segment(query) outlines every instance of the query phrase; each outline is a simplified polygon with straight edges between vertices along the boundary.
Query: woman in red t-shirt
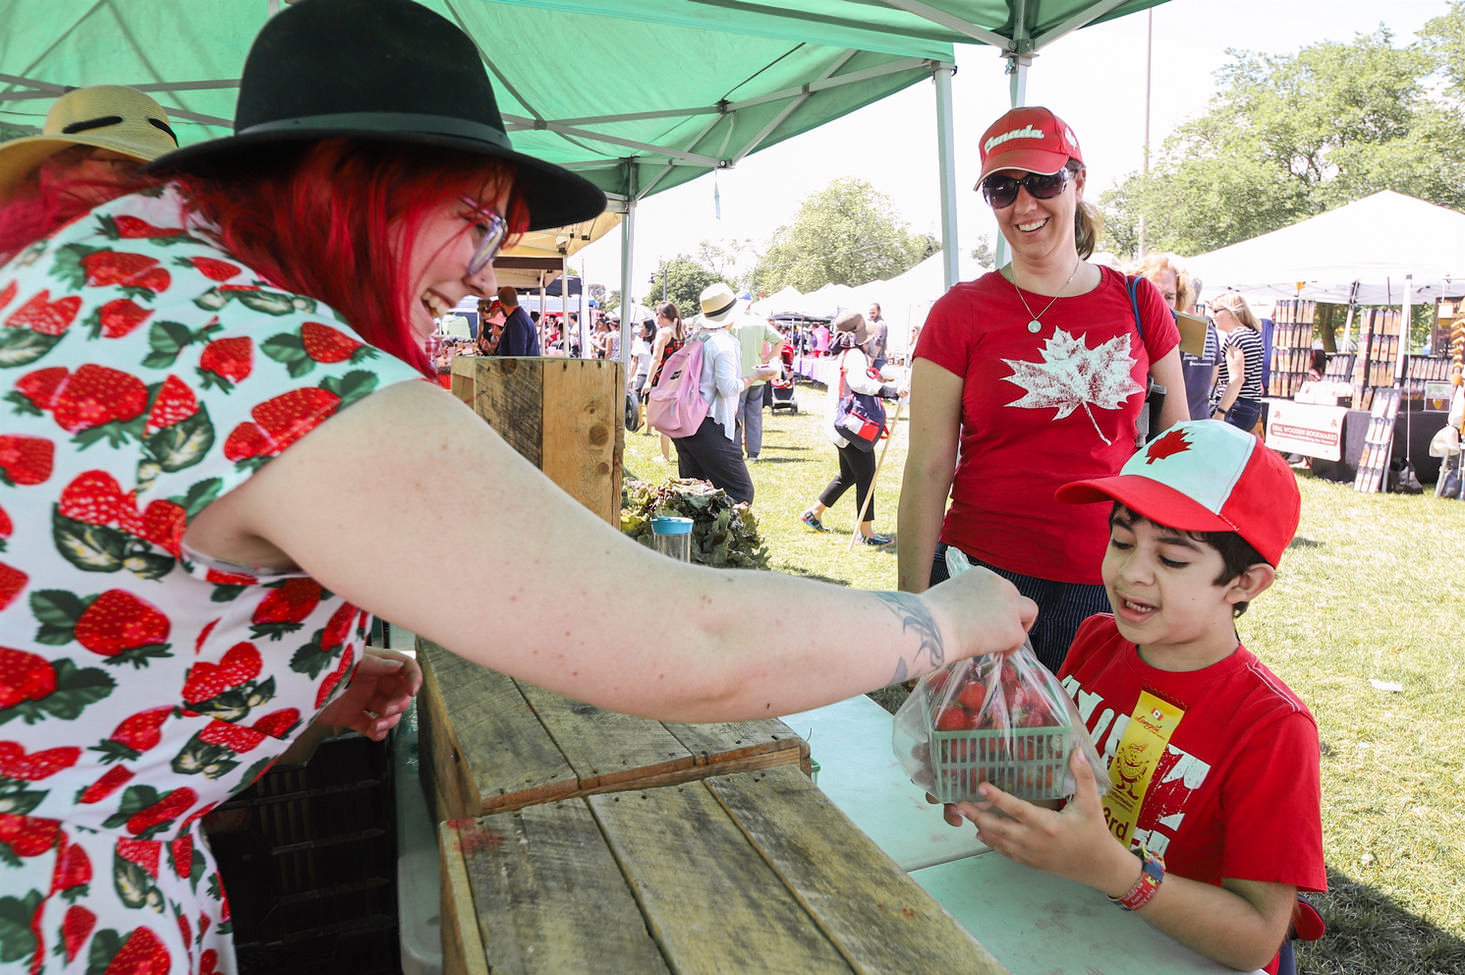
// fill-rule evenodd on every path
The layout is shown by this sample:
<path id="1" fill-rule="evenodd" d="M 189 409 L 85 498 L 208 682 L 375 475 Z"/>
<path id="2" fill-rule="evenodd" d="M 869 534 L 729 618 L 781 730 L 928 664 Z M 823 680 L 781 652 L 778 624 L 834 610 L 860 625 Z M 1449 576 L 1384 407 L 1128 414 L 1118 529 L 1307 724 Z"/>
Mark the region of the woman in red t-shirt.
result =
<path id="1" fill-rule="evenodd" d="M 1187 418 L 1176 325 L 1159 291 L 1139 279 L 1133 302 L 1124 275 L 1087 261 L 1098 235 L 1093 212 L 1082 200 L 1086 176 L 1077 140 L 1070 128 L 1046 108 L 1028 107 L 1011 110 L 989 128 L 982 138 L 980 187 L 1012 252 L 1012 264 L 953 288 L 933 306 L 916 344 L 912 378 L 910 443 L 898 515 L 899 588 L 919 592 L 945 577 L 944 548 L 950 544 L 1012 581 L 1041 607 L 1031 638 L 1041 660 L 1056 672 L 1082 619 L 1109 609 L 1098 572 L 1108 533 L 1104 512 L 1078 512 L 1056 503 L 1053 492 L 1069 479 L 1115 474 L 1133 451 L 1148 378 L 1174 392 L 1164 400 L 1160 429 Z"/>

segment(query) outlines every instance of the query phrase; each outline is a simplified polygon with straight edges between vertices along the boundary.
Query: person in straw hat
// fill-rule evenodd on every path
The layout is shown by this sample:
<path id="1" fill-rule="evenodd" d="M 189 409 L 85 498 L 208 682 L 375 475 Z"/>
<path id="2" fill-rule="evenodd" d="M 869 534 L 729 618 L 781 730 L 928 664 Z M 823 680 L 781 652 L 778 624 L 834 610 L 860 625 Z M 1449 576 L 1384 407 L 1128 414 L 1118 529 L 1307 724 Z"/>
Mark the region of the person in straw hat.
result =
<path id="1" fill-rule="evenodd" d="M 16 769 L 25 765 L 25 804 L 0 811 L 0 828 L 15 855 L 0 865 L 0 896 L 34 905 L 11 947 L 40 973 L 82 967 L 177 973 L 236 970 L 221 880 L 198 824 L 211 808 L 251 784 L 312 720 L 384 737 L 422 682 L 418 667 L 400 654 L 362 652 L 375 613 L 476 662 L 607 709 L 675 721 L 742 720 L 814 707 L 972 655 L 1018 646 L 1035 609 L 995 575 L 973 572 L 922 595 L 865 592 L 784 576 L 683 565 L 636 544 L 559 490 L 474 412 L 434 383 L 424 343 L 439 316 L 469 294 L 495 293 L 494 254 L 520 231 L 588 220 L 606 205 L 601 191 L 577 175 L 512 148 L 478 49 L 451 21 L 409 0 L 299 0 L 268 20 L 243 64 L 233 135 L 164 154 L 122 195 L 20 244 L 26 255 L 0 266 L 0 393 L 9 403 L 0 449 L 0 503 L 11 529 L 0 563 L 0 708 Z M 501 600 L 442 602 L 438 539 L 453 539 L 455 573 L 505 580 Z M 748 636 L 744 623 L 774 607 L 797 607 L 806 636 L 783 646 Z M 680 609 L 664 614 L 651 641 L 623 599 L 626 579 L 637 579 Z M 497 517 L 460 521 L 463 498 L 493 496 Z M 120 863 L 126 884 L 101 879 Z"/>
<path id="2" fill-rule="evenodd" d="M 0 234 L 32 236 L 59 220 L 69 219 L 120 192 L 119 179 L 133 173 L 139 166 L 177 148 L 178 144 L 164 108 L 143 92 L 122 85 L 96 85 L 71 90 L 56 100 L 48 111 L 41 134 L 0 142 L 0 203 L 7 206 L 0 218 Z M 54 190 L 46 204 L 37 192 L 43 185 Z"/>

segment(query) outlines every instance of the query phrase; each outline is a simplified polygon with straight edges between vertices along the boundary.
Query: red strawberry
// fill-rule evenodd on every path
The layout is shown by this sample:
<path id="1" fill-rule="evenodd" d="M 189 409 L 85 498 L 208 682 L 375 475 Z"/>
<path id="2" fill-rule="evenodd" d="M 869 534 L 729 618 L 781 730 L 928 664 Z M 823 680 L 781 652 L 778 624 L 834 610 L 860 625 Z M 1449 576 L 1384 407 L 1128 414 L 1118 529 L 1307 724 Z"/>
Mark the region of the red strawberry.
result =
<path id="1" fill-rule="evenodd" d="M 148 657 L 165 655 L 167 638 L 171 628 L 170 620 L 150 604 L 124 590 L 114 589 L 102 593 L 89 604 L 78 619 L 74 628 L 74 638 L 91 652 L 113 659 L 108 662 L 130 662 L 137 666 L 144 666 Z"/>
<path id="2" fill-rule="evenodd" d="M 962 686 L 958 692 L 957 699 L 962 706 L 972 711 L 980 711 L 985 702 L 987 693 L 985 685 L 979 681 L 971 681 Z"/>
<path id="3" fill-rule="evenodd" d="M 39 292 L 21 306 L 5 320 L 4 325 L 11 328 L 27 328 L 42 335 L 56 336 L 64 334 L 74 321 L 82 304 L 80 296 L 65 296 L 51 303 L 49 289 Z"/>
<path id="4" fill-rule="evenodd" d="M 170 862 L 175 875 L 185 880 L 191 875 L 194 851 L 192 836 L 187 833 L 169 842 Z M 188 940 L 185 934 L 185 941 Z"/>
<path id="5" fill-rule="evenodd" d="M 255 585 L 258 579 L 251 575 L 239 573 L 230 573 L 211 568 L 206 571 L 206 580 L 216 585 L 239 586 Z"/>
<path id="6" fill-rule="evenodd" d="M 94 327 L 92 337 L 118 338 L 127 335 L 146 320 L 153 312 L 149 309 L 144 309 L 128 298 L 118 298 L 103 304 L 92 317 Z"/>
<path id="7" fill-rule="evenodd" d="M 173 706 L 165 705 L 136 713 L 124 719 L 116 728 L 109 737 L 91 748 L 102 753 L 102 761 L 110 762 L 122 759 L 133 760 L 158 744 L 161 738 L 161 726 L 174 712 Z"/>
<path id="8" fill-rule="evenodd" d="M 198 975 L 219 975 L 220 971 L 217 967 L 218 961 L 218 955 L 215 949 L 205 949 L 200 958 Z"/>
<path id="9" fill-rule="evenodd" d="M 160 499 L 150 503 L 143 514 L 140 527 L 136 534 L 140 537 L 157 545 L 175 556 L 181 555 L 181 539 L 187 523 L 187 511 L 179 505 L 171 501 Z"/>
<path id="10" fill-rule="evenodd" d="M 76 844 L 66 842 L 64 833 L 53 873 L 52 890 L 65 893 L 87 885 L 92 880 L 92 865 L 84 848 Z M 70 900 L 85 890 L 72 893 Z"/>
<path id="11" fill-rule="evenodd" d="M 26 701 L 43 699 L 56 691 L 56 675 L 50 661 L 37 655 L 15 649 L 0 647 L 0 710 L 8 709 Z"/>
<path id="12" fill-rule="evenodd" d="M 127 821 L 126 825 L 129 832 L 145 839 L 164 828 L 197 801 L 197 796 L 192 789 L 185 787 L 173 790 L 165 795 L 157 802 L 132 815 Z"/>
<path id="13" fill-rule="evenodd" d="M 40 369 L 22 376 L 15 384 L 15 390 L 25 398 L 38 411 L 45 411 L 53 408 L 58 389 L 69 376 L 69 371 L 66 367 L 57 366 Z"/>
<path id="14" fill-rule="evenodd" d="M 62 929 L 65 962 L 69 964 L 74 960 L 92 931 L 96 921 L 96 915 L 84 906 L 72 905 L 63 918 Z"/>
<path id="15" fill-rule="evenodd" d="M 12 279 L 3 289 L 0 289 L 0 307 L 7 305 L 16 296 L 18 289 L 18 284 L 16 280 Z"/>
<path id="16" fill-rule="evenodd" d="M 249 337 L 238 336 L 218 339 L 207 344 L 201 353 L 198 371 L 205 388 L 216 386 L 226 390 L 247 377 L 252 370 L 253 343 Z"/>
<path id="17" fill-rule="evenodd" d="M 197 663 L 191 668 L 183 690 L 183 700 L 191 705 L 210 700 L 253 679 L 260 673 L 262 662 L 259 652 L 251 643 L 242 642 L 231 647 L 218 664 L 205 661 Z"/>
<path id="18" fill-rule="evenodd" d="M 55 401 L 53 418 L 65 431 L 73 433 L 115 421 L 129 421 L 146 410 L 148 397 L 146 386 L 135 376 L 103 366 L 89 363 L 80 367 L 63 385 Z"/>
<path id="19" fill-rule="evenodd" d="M 255 722 L 252 727 L 256 730 L 274 738 L 284 738 L 300 721 L 300 711 L 295 708 L 286 708 L 266 715 Z"/>
<path id="20" fill-rule="evenodd" d="M 164 379 L 155 396 L 144 429 L 144 436 L 148 436 L 160 429 L 172 426 L 198 413 L 198 403 L 197 398 L 191 387 L 177 376 L 170 374 Z"/>
<path id="21" fill-rule="evenodd" d="M 60 836 L 60 823 L 54 820 L 30 817 L 0 812 L 0 842 L 8 845 L 17 857 L 33 857 L 47 852 L 55 847 Z"/>
<path id="22" fill-rule="evenodd" d="M 117 855 L 124 860 L 141 868 L 152 879 L 157 879 L 161 860 L 162 844 L 158 841 L 130 839 L 125 838 L 117 840 L 116 847 Z"/>
<path id="23" fill-rule="evenodd" d="M 167 290 L 171 283 L 171 276 L 165 268 L 159 267 L 149 269 L 136 277 L 133 282 L 134 287 L 144 289 L 151 292 L 161 292 Z"/>
<path id="24" fill-rule="evenodd" d="M 162 228 L 150 224 L 136 217 L 125 215 L 121 215 L 111 218 L 102 218 L 103 230 L 110 237 L 114 239 L 167 238 L 184 234 L 184 229 L 180 227 Z"/>
<path id="25" fill-rule="evenodd" d="M 258 404 L 250 411 L 255 422 L 273 437 L 281 448 L 294 442 L 333 413 L 340 403 L 339 395 L 320 387 L 305 387 L 292 390 Z"/>
<path id="26" fill-rule="evenodd" d="M 1 506 L 0 508 L 0 551 L 3 551 L 5 546 L 5 539 L 9 537 L 13 532 L 13 524 L 9 516 Z"/>
<path id="27" fill-rule="evenodd" d="M 125 285 L 134 284 L 138 278 L 158 264 L 157 259 L 144 254 L 106 250 L 96 250 L 80 258 L 80 263 L 86 274 L 86 284 L 93 286 Z"/>
<path id="28" fill-rule="evenodd" d="M 112 525 L 118 523 L 127 509 L 128 501 L 114 477 L 105 471 L 91 470 L 78 475 L 63 489 L 58 502 L 58 511 L 62 516 L 93 525 Z"/>
<path id="29" fill-rule="evenodd" d="M 208 744 L 221 746 L 236 754 L 242 754 L 251 751 L 267 738 L 267 735 L 252 728 L 225 721 L 214 720 L 198 733 L 198 738 Z"/>
<path id="30" fill-rule="evenodd" d="M 165 944 L 147 927 L 139 927 L 132 932 L 107 966 L 103 975 L 167 975 L 171 968 L 171 958 Z"/>
<path id="31" fill-rule="evenodd" d="M 331 654 L 346 642 L 350 635 L 351 625 L 357 609 L 350 604 L 343 604 L 332 616 L 323 630 L 321 640 L 321 650 L 326 653 Z"/>
<path id="32" fill-rule="evenodd" d="M 935 722 L 935 728 L 939 731 L 950 731 L 961 730 L 966 726 L 967 714 L 962 708 L 955 706 L 948 706 L 940 711 Z"/>
<path id="33" fill-rule="evenodd" d="M 229 262 L 209 257 L 201 257 L 183 258 L 179 257 L 175 262 L 179 266 L 191 266 L 212 280 L 219 282 L 227 281 L 241 273 L 240 267 Z"/>
<path id="34" fill-rule="evenodd" d="M 261 600 L 252 617 L 251 635 L 257 640 L 266 636 L 278 640 L 284 635 L 299 629 L 303 621 L 316 609 L 324 593 L 318 583 L 308 578 L 293 578 L 273 589 Z"/>
<path id="35" fill-rule="evenodd" d="M 34 485 L 46 481 L 52 473 L 55 447 L 53 442 L 44 438 L 15 435 L 0 435 L 0 481 L 12 485 Z"/>
<path id="36" fill-rule="evenodd" d="M 239 425 L 229 434 L 224 446 L 224 454 L 226 458 L 237 463 L 268 455 L 273 445 L 273 439 L 255 423 L 247 422 Z"/>
<path id="37" fill-rule="evenodd" d="M 340 681 L 349 674 L 354 663 L 354 649 L 348 648 L 342 655 L 341 661 L 335 670 L 326 677 L 318 691 L 315 702 L 315 706 L 318 710 L 323 707 Z"/>
<path id="38" fill-rule="evenodd" d="M 28 580 L 27 574 L 20 570 L 4 563 L 0 563 L 0 610 L 4 610 L 23 590 Z"/>
<path id="39" fill-rule="evenodd" d="M 333 363 L 351 359 L 364 345 L 330 326 L 314 322 L 306 322 L 301 326 L 300 333 L 305 352 L 313 360 L 323 363 Z"/>
<path id="40" fill-rule="evenodd" d="M 124 766 L 118 765 L 109 769 L 97 782 L 78 792 L 76 802 L 80 804 L 91 804 L 99 802 L 109 796 L 133 777 L 134 772 Z"/>
<path id="41" fill-rule="evenodd" d="M 41 781 L 75 764 L 80 755 L 80 749 L 73 746 L 57 747 L 28 754 L 22 744 L 10 741 L 0 741 L 0 777 L 29 781 Z"/>

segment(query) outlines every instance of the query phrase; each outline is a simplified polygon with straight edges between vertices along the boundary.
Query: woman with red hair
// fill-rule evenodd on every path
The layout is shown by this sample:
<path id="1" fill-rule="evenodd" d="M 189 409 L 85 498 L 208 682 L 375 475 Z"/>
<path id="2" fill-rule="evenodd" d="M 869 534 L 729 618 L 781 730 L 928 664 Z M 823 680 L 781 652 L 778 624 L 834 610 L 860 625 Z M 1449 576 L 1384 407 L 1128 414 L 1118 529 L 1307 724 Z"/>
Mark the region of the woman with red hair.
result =
<path id="1" fill-rule="evenodd" d="M 0 758 L 0 895 L 29 912 L 5 940 L 5 962 L 36 972 L 95 969 L 181 973 L 234 970 L 226 904 L 199 822 L 210 809 L 256 780 L 313 719 L 381 737 L 398 721 L 422 675 L 400 655 L 362 653 L 374 613 L 485 665 L 605 708 L 681 722 L 749 719 L 816 706 L 977 653 L 1018 646 L 1033 608 L 1000 579 L 974 572 L 922 595 L 867 593 L 783 576 L 682 566 L 628 540 L 555 488 L 472 411 L 435 385 L 424 345 L 438 317 L 468 295 L 494 293 L 493 254 L 516 233 L 592 218 L 605 197 L 580 176 L 512 150 L 476 47 L 446 19 L 406 0 L 301 0 L 272 17 L 252 48 L 242 75 L 235 135 L 164 155 L 126 195 L 0 243 L 18 256 L 0 266 L 0 397 L 8 403 L 0 459 L 0 701 L 6 748 Z M 502 581 L 498 600 L 442 602 L 437 539 L 456 539 L 455 571 Z M 782 605 L 815 622 L 807 639 L 776 648 L 746 636 L 746 619 Z M 635 578 L 677 605 L 650 642 L 623 594 Z M 455 514 L 462 499 L 488 492 L 498 516 L 464 525 Z"/>

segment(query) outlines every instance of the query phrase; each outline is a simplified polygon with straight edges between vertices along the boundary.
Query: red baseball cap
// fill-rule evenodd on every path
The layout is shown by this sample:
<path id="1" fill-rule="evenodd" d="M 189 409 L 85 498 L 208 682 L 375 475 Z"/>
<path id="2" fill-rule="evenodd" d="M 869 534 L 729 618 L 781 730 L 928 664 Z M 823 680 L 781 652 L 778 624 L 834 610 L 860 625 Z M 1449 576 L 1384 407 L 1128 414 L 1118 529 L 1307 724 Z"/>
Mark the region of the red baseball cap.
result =
<path id="1" fill-rule="evenodd" d="M 1294 473 L 1280 455 L 1266 447 L 1255 435 L 1219 420 L 1202 420 L 1177 423 L 1133 455 L 1116 476 L 1071 482 L 1059 488 L 1055 495 L 1060 502 L 1078 504 L 1112 499 L 1160 525 L 1187 531 L 1233 531 L 1248 542 L 1274 567 L 1296 532 L 1300 515 L 1300 494 Z"/>
<path id="2" fill-rule="evenodd" d="M 996 170 L 1015 169 L 1044 174 L 1054 173 L 1066 166 L 1070 159 L 1083 162 L 1078 141 L 1071 128 L 1047 108 L 1034 106 L 1011 109 L 990 126 L 982 135 L 980 145 L 981 170 L 978 183 Z"/>

